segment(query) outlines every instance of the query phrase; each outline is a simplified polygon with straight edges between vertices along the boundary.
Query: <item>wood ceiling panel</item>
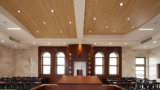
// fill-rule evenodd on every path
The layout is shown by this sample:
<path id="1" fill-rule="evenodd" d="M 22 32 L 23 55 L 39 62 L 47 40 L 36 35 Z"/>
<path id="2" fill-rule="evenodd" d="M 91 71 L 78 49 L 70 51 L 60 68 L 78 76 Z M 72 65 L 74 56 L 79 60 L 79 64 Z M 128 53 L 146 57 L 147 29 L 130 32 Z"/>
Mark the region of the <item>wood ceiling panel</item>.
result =
<path id="1" fill-rule="evenodd" d="M 75 21 L 74 8 L 74 4 L 73 0 L 0 0 L 0 5 L 1 5 L 18 19 L 32 34 L 34 36 L 37 38 L 77 38 Z M 45 20 L 46 24 L 41 23 Z M 52 8 L 54 11 L 54 13 L 51 12 Z M 16 11 L 20 10 L 21 12 L 19 13 Z M 72 24 L 69 23 L 71 20 Z M 37 30 L 39 31 L 37 34 Z M 62 33 L 60 31 L 61 29 Z"/>
<path id="2" fill-rule="evenodd" d="M 141 26 L 158 14 L 159 14 L 160 10 L 160 0 L 86 0 L 86 10 L 85 19 L 84 34 L 125 34 L 132 31 Z M 121 7 L 120 8 L 120 4 L 122 1 L 124 5 Z M 130 20 L 126 20 L 129 16 Z M 96 17 L 96 20 L 93 20 L 94 17 Z M 107 29 L 106 27 L 107 25 Z M 135 28 L 132 28 L 133 27 Z"/>

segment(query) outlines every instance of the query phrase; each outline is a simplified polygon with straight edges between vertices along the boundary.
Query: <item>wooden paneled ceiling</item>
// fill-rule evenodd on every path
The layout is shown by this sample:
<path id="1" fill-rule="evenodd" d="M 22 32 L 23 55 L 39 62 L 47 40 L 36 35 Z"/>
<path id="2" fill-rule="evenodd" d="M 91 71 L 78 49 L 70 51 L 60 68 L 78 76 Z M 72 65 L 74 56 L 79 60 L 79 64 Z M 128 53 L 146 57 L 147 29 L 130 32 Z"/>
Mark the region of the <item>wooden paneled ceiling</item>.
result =
<path id="1" fill-rule="evenodd" d="M 148 21 L 160 12 L 160 0 L 86 0 L 86 10 L 85 19 L 84 34 L 125 34 L 132 31 L 146 23 Z M 124 5 L 120 7 L 120 3 Z"/>
<path id="2" fill-rule="evenodd" d="M 75 19 L 74 8 L 74 4 L 73 0 L 0 0 L 0 5 L 2 6 L 17 18 L 32 34 L 34 36 L 37 38 L 75 38 L 77 37 L 76 30 Z M 20 10 L 20 13 L 18 13 L 18 10 Z"/>

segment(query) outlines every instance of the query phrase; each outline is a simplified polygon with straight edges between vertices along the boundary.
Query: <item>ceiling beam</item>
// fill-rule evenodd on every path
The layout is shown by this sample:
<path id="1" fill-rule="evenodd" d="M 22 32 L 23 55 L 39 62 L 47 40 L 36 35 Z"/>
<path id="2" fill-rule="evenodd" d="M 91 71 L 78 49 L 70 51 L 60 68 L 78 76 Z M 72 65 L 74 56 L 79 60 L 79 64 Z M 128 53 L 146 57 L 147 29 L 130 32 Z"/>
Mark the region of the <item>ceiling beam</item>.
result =
<path id="1" fill-rule="evenodd" d="M 77 36 L 77 40 L 78 42 L 82 42 L 83 40 L 83 30 L 84 32 L 83 28 L 84 30 L 84 25 L 85 11 L 85 6 L 86 0 L 74 0 L 74 4 L 75 16 L 76 24 Z"/>

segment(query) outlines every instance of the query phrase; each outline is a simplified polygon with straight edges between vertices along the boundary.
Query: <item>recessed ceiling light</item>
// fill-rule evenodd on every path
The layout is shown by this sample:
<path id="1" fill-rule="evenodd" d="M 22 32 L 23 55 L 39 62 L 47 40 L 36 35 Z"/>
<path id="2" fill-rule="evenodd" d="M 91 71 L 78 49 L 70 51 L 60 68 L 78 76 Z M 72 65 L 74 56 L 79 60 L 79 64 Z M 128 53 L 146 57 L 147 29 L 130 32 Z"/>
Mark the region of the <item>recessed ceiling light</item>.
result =
<path id="1" fill-rule="evenodd" d="M 129 21 L 130 19 L 128 16 L 127 20 Z"/>
<path id="2" fill-rule="evenodd" d="M 52 43 L 48 42 L 48 46 L 49 45 Z"/>
<path id="3" fill-rule="evenodd" d="M 123 2 L 120 2 L 120 6 L 122 7 L 124 5 Z"/>
<path id="4" fill-rule="evenodd" d="M 14 45 L 14 47 L 17 47 L 17 45 Z"/>
<path id="5" fill-rule="evenodd" d="M 153 41 L 152 43 L 157 43 L 157 41 Z"/>
<path id="6" fill-rule="evenodd" d="M 112 45 L 111 41 L 110 43 L 109 41 L 109 45 Z"/>
<path id="7" fill-rule="evenodd" d="M 117 31 L 112 31 L 115 32 Z"/>
<path id="8" fill-rule="evenodd" d="M 125 42 L 124 45 L 127 45 L 129 43 Z"/>
<path id="9" fill-rule="evenodd" d="M 95 22 L 96 18 L 96 17 L 94 17 L 93 19 Z"/>
<path id="10" fill-rule="evenodd" d="M 39 33 L 38 29 L 36 32 Z"/>
<path id="11" fill-rule="evenodd" d="M 21 30 L 21 28 L 7 28 L 7 30 Z"/>
<path id="12" fill-rule="evenodd" d="M 54 13 L 54 10 L 52 8 L 51 13 Z"/>
<path id="13" fill-rule="evenodd" d="M 93 32 L 91 30 L 88 32 Z"/>
<path id="14" fill-rule="evenodd" d="M 6 41 L 2 40 L 1 42 L 4 43 Z"/>
<path id="15" fill-rule="evenodd" d="M 35 45 L 37 43 L 33 42 L 32 44 Z"/>
<path id="16" fill-rule="evenodd" d="M 131 29 L 134 29 L 136 27 L 132 26 L 131 25 Z"/>
<path id="17" fill-rule="evenodd" d="M 69 24 L 72 24 L 71 20 L 70 22 L 69 20 Z"/>
<path id="18" fill-rule="evenodd" d="M 46 24 L 46 22 L 44 21 L 41 23 Z"/>
<path id="19" fill-rule="evenodd" d="M 155 29 L 151 28 L 141 28 L 138 30 L 143 31 L 151 31 Z"/>
<path id="20" fill-rule="evenodd" d="M 93 44 L 96 45 L 96 43 Z"/>
<path id="21" fill-rule="evenodd" d="M 59 30 L 60 33 L 62 33 L 62 30 Z"/>
<path id="22" fill-rule="evenodd" d="M 108 26 L 106 24 L 105 28 L 108 29 Z"/>
<path id="23" fill-rule="evenodd" d="M 19 10 L 16 12 L 21 13 L 21 11 Z"/>
<path id="24" fill-rule="evenodd" d="M 63 44 L 66 45 L 65 41 Z"/>

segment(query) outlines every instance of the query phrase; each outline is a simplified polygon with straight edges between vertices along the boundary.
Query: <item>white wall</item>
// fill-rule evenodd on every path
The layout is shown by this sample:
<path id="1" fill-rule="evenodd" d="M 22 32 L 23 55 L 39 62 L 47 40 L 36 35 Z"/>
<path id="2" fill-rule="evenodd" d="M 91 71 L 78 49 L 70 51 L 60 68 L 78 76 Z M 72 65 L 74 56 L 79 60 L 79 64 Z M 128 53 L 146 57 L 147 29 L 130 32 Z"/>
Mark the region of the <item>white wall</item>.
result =
<path id="1" fill-rule="evenodd" d="M 149 72 L 150 72 L 149 75 L 150 80 L 151 79 L 155 79 L 159 81 L 160 81 L 160 79 L 157 79 L 157 70 L 156 65 L 159 64 L 160 64 L 160 47 L 156 48 L 155 48 L 149 51 L 149 69 L 150 67 Z"/>
<path id="2" fill-rule="evenodd" d="M 135 67 L 136 63 L 135 62 L 136 57 L 146 57 L 146 65 L 148 66 L 145 66 L 148 67 L 149 63 L 148 65 L 149 51 L 147 50 L 136 50 L 129 48 L 122 48 L 122 77 L 135 77 L 136 75 L 135 71 L 136 73 Z M 148 68 L 147 68 L 146 69 L 146 75 L 147 79 L 149 75 L 148 72 Z"/>

